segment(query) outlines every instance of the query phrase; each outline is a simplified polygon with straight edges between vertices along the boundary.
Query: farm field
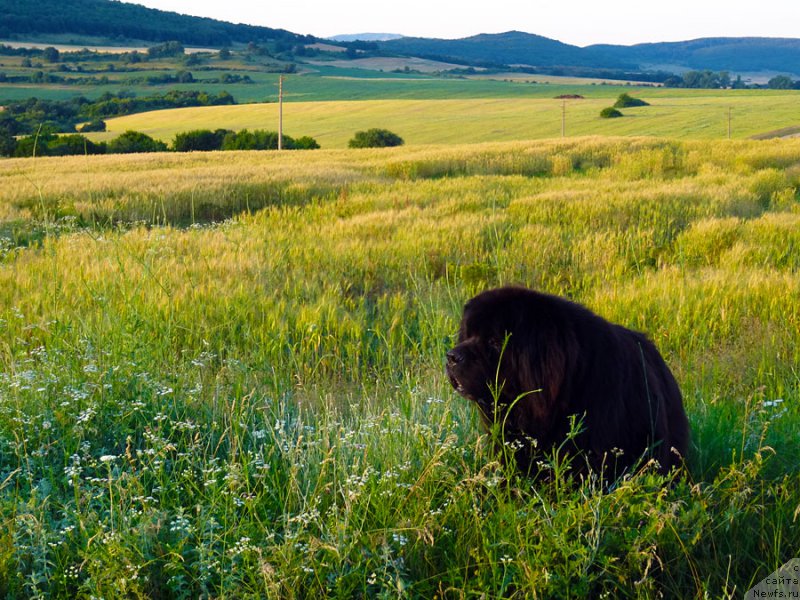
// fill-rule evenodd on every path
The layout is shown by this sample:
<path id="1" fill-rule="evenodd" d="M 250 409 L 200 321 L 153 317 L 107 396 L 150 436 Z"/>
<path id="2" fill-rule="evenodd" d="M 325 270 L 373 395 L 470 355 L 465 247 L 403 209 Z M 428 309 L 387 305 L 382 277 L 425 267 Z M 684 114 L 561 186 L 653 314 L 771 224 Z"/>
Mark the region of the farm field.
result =
<path id="1" fill-rule="evenodd" d="M 740 597 L 800 550 L 800 277 L 800 140 L 712 141 L 588 137 L 578 139 L 368 150 L 167 154 L 0 160 L 0 595 L 7 597 L 431 598 Z M 516 282 L 573 298 L 612 320 L 649 333 L 681 384 L 692 429 L 687 478 L 670 486 L 648 470 L 602 491 L 596 482 L 568 482 L 562 472 L 545 484 L 521 480 L 498 464 L 473 408 L 453 392 L 443 372 L 444 353 L 451 345 L 464 301 L 483 288 Z"/>
<path id="2" fill-rule="evenodd" d="M 460 65 L 439 61 L 413 57 L 374 57 L 361 59 L 337 60 L 308 60 L 307 63 L 312 66 L 331 66 L 348 69 L 359 69 L 385 71 L 401 70 L 406 68 L 424 73 L 442 71 L 461 67 Z"/>
<path id="3" fill-rule="evenodd" d="M 439 100 L 381 100 L 350 102 L 287 102 L 284 106 L 284 131 L 292 136 L 309 135 L 316 138 L 323 148 L 344 148 L 355 131 L 375 127 L 387 128 L 399 134 L 407 144 L 458 144 L 488 141 L 507 141 L 556 137 L 561 135 L 562 101 L 551 98 L 498 98 Z M 587 97 L 581 100 L 568 100 L 566 107 L 566 131 L 569 136 L 598 135 L 655 136 L 694 139 L 726 139 L 728 132 L 728 112 L 731 108 L 731 137 L 742 138 L 777 129 L 798 122 L 797 93 L 770 94 L 736 93 L 678 93 L 674 90 L 647 89 L 629 92 L 650 102 L 651 106 L 623 110 L 625 118 L 603 119 L 598 116 L 603 108 L 611 105 L 616 97 Z M 168 142 L 179 132 L 200 128 L 255 129 L 277 130 L 278 108 L 276 103 L 176 109 L 132 115 L 108 120 L 108 133 L 94 135 L 92 139 L 109 139 L 127 130 L 141 131 Z"/>
<path id="4" fill-rule="evenodd" d="M 601 78 L 538 74 L 512 72 L 505 72 L 481 74 L 480 72 L 468 75 L 468 79 L 480 80 L 484 79 L 509 82 L 510 81 L 519 83 L 548 84 L 585 86 L 590 85 L 607 85 L 618 86 L 627 85 L 651 87 L 661 87 L 663 84 L 637 81 L 624 81 Z"/>

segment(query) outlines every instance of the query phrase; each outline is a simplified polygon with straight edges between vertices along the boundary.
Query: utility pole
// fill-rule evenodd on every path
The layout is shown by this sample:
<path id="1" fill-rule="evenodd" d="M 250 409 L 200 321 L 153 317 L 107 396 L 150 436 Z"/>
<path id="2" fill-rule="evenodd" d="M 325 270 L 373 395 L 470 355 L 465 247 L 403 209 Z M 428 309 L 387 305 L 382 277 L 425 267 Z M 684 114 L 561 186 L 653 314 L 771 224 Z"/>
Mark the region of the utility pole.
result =
<path id="1" fill-rule="evenodd" d="M 278 150 L 282 150 L 283 142 L 283 112 L 282 108 L 283 102 L 283 77 L 282 74 L 279 78 L 279 112 L 278 135 Z"/>
<path id="2" fill-rule="evenodd" d="M 562 100 L 562 113 L 561 134 L 561 138 L 566 137 L 566 99 Z"/>

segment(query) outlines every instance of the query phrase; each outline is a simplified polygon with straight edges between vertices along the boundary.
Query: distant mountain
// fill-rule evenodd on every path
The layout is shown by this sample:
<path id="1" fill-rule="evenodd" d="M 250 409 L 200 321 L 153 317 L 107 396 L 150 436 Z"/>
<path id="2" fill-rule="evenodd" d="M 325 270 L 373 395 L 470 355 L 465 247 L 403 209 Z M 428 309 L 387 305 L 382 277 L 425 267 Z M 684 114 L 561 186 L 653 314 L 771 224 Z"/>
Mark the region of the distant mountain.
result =
<path id="1" fill-rule="evenodd" d="M 541 36 L 517 31 L 496 34 L 482 34 L 460 39 L 440 39 L 407 37 L 379 43 L 380 48 L 386 51 L 401 54 L 429 57 L 478 64 L 493 64 L 543 66 L 586 66 L 597 61 L 594 57 L 602 53 L 588 52 L 581 48 Z M 625 60 L 615 60 L 613 64 L 604 64 L 603 67 L 626 68 Z"/>
<path id="2" fill-rule="evenodd" d="M 366 41 L 385 41 L 403 38 L 404 36 L 399 34 L 385 33 L 359 33 L 357 34 L 342 34 L 328 37 L 329 40 L 341 42 Z"/>
<path id="3" fill-rule="evenodd" d="M 800 39 L 762 38 L 706 38 L 689 41 L 641 44 L 631 46 L 609 45 L 595 45 L 582 48 L 537 35 L 516 31 L 497 34 L 483 34 L 460 39 L 404 38 L 378 43 L 382 51 L 415 56 L 423 56 L 476 65 L 485 64 L 525 65 L 537 67 L 553 67 L 558 66 L 649 71 L 662 65 L 677 70 L 708 70 L 744 73 L 766 71 L 800 75 Z"/>
<path id="4" fill-rule="evenodd" d="M 496 34 L 482 34 L 459 39 L 445 39 L 402 37 L 395 34 L 365 33 L 334 36 L 333 40 L 340 42 L 359 40 L 376 44 L 380 54 L 428 58 L 459 64 L 479 66 L 496 65 L 526 66 L 566 72 L 611 70 L 632 73 L 663 69 L 672 71 L 691 70 L 729 71 L 734 74 L 765 72 L 800 76 L 800 39 L 766 38 L 707 38 L 681 42 L 654 43 L 625 46 L 604 44 L 580 47 L 537 35 L 518 31 Z M 147 8 L 143 6 L 114 0 L 0 0 L 0 39 L 24 39 L 34 36 L 38 39 L 67 34 L 124 41 L 135 40 L 150 42 L 178 41 L 184 44 L 217 47 L 254 42 L 261 44 L 268 42 L 285 51 L 296 45 L 314 43 L 318 39 L 280 29 L 238 24 Z"/>
<path id="5" fill-rule="evenodd" d="M 673 65 L 695 70 L 731 71 L 740 73 L 761 71 L 800 74 L 800 39 L 784 38 L 703 38 L 689 41 L 641 44 L 630 46 L 606 45 L 597 45 L 586 47 L 587 51 L 597 51 L 615 60 L 627 60 L 635 63 L 641 68 L 645 69 L 655 65 Z"/>
<path id="6" fill-rule="evenodd" d="M 174 40 L 186 44 L 219 47 L 237 43 L 276 41 L 287 43 L 311 43 L 316 39 L 311 36 L 301 36 L 281 29 L 235 24 L 207 18 L 188 16 L 127 3 L 108 0 L 0 0 L 0 38 L 29 35 L 72 34 L 105 38 L 113 38 L 160 42 Z"/>

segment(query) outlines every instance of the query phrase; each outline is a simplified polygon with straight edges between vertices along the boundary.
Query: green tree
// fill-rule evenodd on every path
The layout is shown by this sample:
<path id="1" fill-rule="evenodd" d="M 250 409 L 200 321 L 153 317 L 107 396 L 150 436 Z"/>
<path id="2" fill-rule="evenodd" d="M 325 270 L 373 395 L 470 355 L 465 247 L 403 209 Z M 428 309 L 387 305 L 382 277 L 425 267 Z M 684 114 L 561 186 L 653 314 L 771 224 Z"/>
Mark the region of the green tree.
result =
<path id="1" fill-rule="evenodd" d="M 379 128 L 374 128 L 364 131 L 358 131 L 348 143 L 349 148 L 391 147 L 403 145 L 404 141 L 400 136 L 388 130 Z"/>
<path id="2" fill-rule="evenodd" d="M 92 132 L 102 132 L 106 131 L 106 122 L 101 119 L 97 119 L 83 124 L 78 130 L 83 133 Z"/>
<path id="3" fill-rule="evenodd" d="M 206 151 L 220 150 L 226 135 L 233 132 L 223 129 L 217 129 L 216 131 L 206 130 L 196 130 L 180 133 L 175 136 L 172 146 L 173 150 L 179 152 Z"/>
<path id="4" fill-rule="evenodd" d="M 157 58 L 177 56 L 182 56 L 185 51 L 184 45 L 177 41 L 168 41 L 148 48 L 147 53 L 150 58 Z"/>
<path id="5" fill-rule="evenodd" d="M 623 113 L 613 107 L 608 107 L 603 109 L 600 113 L 600 118 L 616 118 L 623 117 Z"/>
<path id="6" fill-rule="evenodd" d="M 56 137 L 47 143 L 47 154 L 52 156 L 85 155 L 103 154 L 107 151 L 105 144 L 96 144 L 84 136 L 77 134 L 70 134 Z"/>
<path id="7" fill-rule="evenodd" d="M 772 78 L 768 81 L 768 87 L 771 89 L 777 89 L 784 90 L 793 89 L 795 84 L 793 80 L 789 77 L 784 75 L 779 75 Z"/>
<path id="8" fill-rule="evenodd" d="M 17 145 L 16 138 L 7 130 L 0 128 L 0 156 L 13 156 Z"/>
<path id="9" fill-rule="evenodd" d="M 24 137 L 17 140 L 16 146 L 14 152 L 14 156 L 19 157 L 23 157 L 46 156 L 50 154 L 49 149 L 49 143 L 55 139 L 55 133 L 43 127 L 37 134 Z"/>
<path id="10" fill-rule="evenodd" d="M 273 131 L 258 130 L 250 131 L 246 129 L 236 132 L 228 132 L 222 143 L 222 150 L 277 150 L 278 146 L 278 133 Z M 288 135 L 283 135 L 283 149 L 289 150 L 298 149 L 315 149 L 320 147 L 316 140 L 308 136 L 301 137 L 296 140 Z"/>
<path id="11" fill-rule="evenodd" d="M 252 131 L 244 129 L 238 132 L 230 133 L 225 136 L 222 147 L 223 150 L 276 150 L 278 147 L 278 133 L 273 131 L 258 130 Z M 292 140 L 289 136 L 283 136 L 284 145 L 288 148 Z"/>
<path id="12" fill-rule="evenodd" d="M 108 143 L 107 148 L 108 153 L 134 153 L 157 152 L 162 152 L 167 150 L 166 144 L 143 133 L 134 131 L 127 131 Z"/>
<path id="13" fill-rule="evenodd" d="M 294 140 L 294 145 L 293 149 L 319 149 L 320 147 L 319 143 L 313 138 L 308 136 L 302 136 Z"/>
<path id="14" fill-rule="evenodd" d="M 191 72 L 187 71 L 178 71 L 176 74 L 176 78 L 179 83 L 191 83 L 195 81 L 195 80 Z"/>
<path id="15" fill-rule="evenodd" d="M 730 81 L 727 72 L 718 73 L 708 70 L 702 71 L 688 71 L 684 73 L 682 77 L 683 81 L 682 87 L 688 88 L 709 89 L 718 89 L 723 87 L 724 82 L 726 86 Z"/>
<path id="16" fill-rule="evenodd" d="M 643 100 L 633 97 L 626 93 L 621 93 L 613 106 L 615 108 L 625 108 L 634 107 L 649 106 L 649 103 Z"/>
<path id="17" fill-rule="evenodd" d="M 54 47 L 48 47 L 43 50 L 43 58 L 51 63 L 55 63 L 59 62 L 60 58 L 60 52 Z"/>
<path id="18" fill-rule="evenodd" d="M 125 53 L 121 56 L 122 61 L 131 64 L 142 63 L 142 55 L 137 51 L 133 51 Z"/>

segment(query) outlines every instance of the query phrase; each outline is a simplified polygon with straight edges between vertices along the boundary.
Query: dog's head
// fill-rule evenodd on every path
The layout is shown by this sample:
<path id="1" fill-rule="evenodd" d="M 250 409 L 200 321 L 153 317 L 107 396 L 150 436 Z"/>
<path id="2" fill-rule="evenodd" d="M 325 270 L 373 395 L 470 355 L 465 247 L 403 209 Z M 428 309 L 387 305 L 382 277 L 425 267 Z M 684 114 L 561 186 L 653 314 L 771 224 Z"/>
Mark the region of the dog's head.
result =
<path id="1" fill-rule="evenodd" d="M 553 403 L 564 375 L 564 357 L 553 337 L 553 315 L 550 309 L 550 297 L 524 288 L 506 287 L 486 291 L 471 299 L 465 306 L 456 344 L 447 354 L 446 372 L 453 387 L 464 397 L 477 403 L 486 419 L 492 421 L 498 417 L 498 409 L 518 404 L 530 418 L 540 422 L 549 421 Z"/>
<path id="2" fill-rule="evenodd" d="M 524 366 L 528 353 L 525 342 L 530 333 L 529 311 L 524 300 L 527 290 L 512 288 L 503 288 L 482 293 L 470 300 L 465 307 L 459 330 L 456 344 L 447 354 L 447 374 L 453 387 L 463 396 L 476 402 L 484 409 L 498 402 L 510 403 L 513 399 L 512 395 L 525 387 L 524 377 L 526 370 Z"/>

